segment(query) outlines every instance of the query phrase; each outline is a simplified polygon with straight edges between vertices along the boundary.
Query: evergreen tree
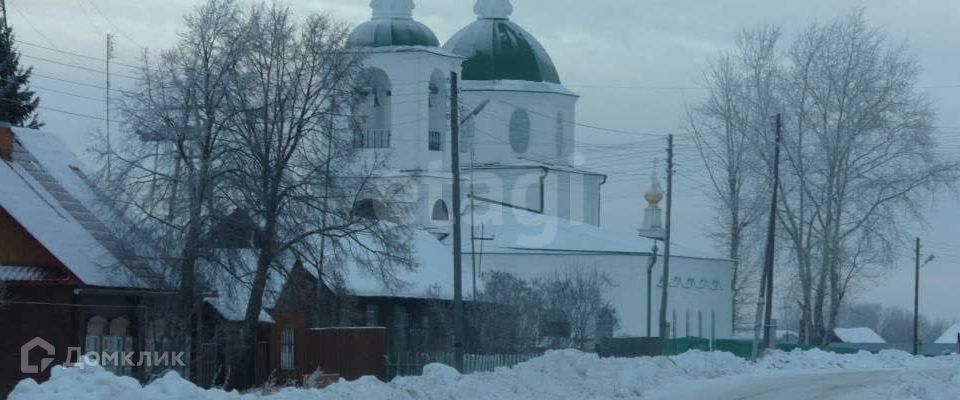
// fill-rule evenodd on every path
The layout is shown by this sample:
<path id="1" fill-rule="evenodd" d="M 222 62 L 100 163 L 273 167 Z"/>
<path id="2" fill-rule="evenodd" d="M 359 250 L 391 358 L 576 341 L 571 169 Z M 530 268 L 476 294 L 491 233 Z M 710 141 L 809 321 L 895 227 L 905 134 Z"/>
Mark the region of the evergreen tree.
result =
<path id="1" fill-rule="evenodd" d="M 0 32 L 0 121 L 6 121 L 15 126 L 25 126 L 31 128 L 38 128 L 44 125 L 37 118 L 35 111 L 39 104 L 39 99 L 34 92 L 27 86 L 32 72 L 32 67 L 26 69 L 20 68 L 20 55 L 14 47 L 15 38 L 11 27 L 1 27 Z"/>

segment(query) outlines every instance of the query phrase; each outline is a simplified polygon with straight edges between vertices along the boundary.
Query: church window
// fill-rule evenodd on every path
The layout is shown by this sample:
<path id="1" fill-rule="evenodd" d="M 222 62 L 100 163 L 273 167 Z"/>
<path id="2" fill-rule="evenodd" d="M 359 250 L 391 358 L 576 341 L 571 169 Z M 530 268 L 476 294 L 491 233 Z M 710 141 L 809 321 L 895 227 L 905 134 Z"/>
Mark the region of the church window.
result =
<path id="1" fill-rule="evenodd" d="M 562 113 L 558 113 L 556 121 L 556 149 L 558 158 L 562 158 L 565 153 L 565 121 Z"/>
<path id="2" fill-rule="evenodd" d="M 531 123 L 527 111 L 518 108 L 513 114 L 510 120 L 510 143 L 512 148 L 515 153 L 522 154 L 527 152 L 529 146 L 530 140 Z"/>
<path id="3" fill-rule="evenodd" d="M 432 219 L 435 221 L 445 221 L 449 220 L 449 212 L 448 208 L 446 204 L 443 200 L 437 200 L 434 205 L 432 213 Z"/>

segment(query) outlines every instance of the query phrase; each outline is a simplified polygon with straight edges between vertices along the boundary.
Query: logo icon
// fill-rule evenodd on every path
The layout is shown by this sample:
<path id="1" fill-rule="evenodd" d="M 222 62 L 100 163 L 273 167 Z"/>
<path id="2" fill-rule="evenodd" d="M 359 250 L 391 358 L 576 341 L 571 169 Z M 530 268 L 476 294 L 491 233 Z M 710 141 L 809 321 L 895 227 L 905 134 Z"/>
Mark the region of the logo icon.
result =
<path id="1" fill-rule="evenodd" d="M 25 374 L 37 374 L 46 370 L 54 360 L 55 350 L 55 346 L 40 337 L 36 337 L 21 347 L 21 372 Z M 30 364 L 30 352 L 36 348 L 40 348 L 46 352 L 47 357 L 42 358 L 39 365 Z"/>

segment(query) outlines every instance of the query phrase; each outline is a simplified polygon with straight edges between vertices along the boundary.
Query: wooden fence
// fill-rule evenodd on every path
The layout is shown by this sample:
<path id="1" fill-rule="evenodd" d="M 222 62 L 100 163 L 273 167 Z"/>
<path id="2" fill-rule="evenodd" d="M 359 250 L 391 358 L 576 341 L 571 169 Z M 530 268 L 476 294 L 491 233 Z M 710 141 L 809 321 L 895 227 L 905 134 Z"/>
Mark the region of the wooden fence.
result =
<path id="1" fill-rule="evenodd" d="M 433 363 L 439 363 L 454 366 L 454 352 L 431 352 L 429 353 L 406 353 L 392 354 L 387 357 L 386 370 L 386 377 L 388 381 L 398 376 L 412 376 L 421 374 L 424 366 Z M 499 367 L 511 367 L 541 355 L 536 353 L 528 354 L 503 354 L 493 355 L 465 354 L 462 374 L 466 374 L 475 372 L 492 371 Z"/>

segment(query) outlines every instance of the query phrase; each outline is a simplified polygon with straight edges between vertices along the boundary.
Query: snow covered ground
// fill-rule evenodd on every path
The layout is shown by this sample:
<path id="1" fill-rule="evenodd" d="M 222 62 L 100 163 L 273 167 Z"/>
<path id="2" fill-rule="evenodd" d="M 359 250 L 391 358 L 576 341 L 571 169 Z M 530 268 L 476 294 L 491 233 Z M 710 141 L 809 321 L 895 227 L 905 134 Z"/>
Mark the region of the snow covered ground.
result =
<path id="1" fill-rule="evenodd" d="M 423 376 L 399 378 L 385 384 L 372 377 L 350 382 L 341 381 L 324 389 L 284 389 L 267 394 L 257 393 L 243 394 L 198 388 L 172 373 L 144 387 L 131 378 L 117 377 L 99 368 L 56 368 L 51 379 L 41 385 L 27 379 L 20 383 L 11 395 L 10 400 L 92 399 L 126 399 L 149 400 L 171 399 L 224 400 L 335 400 L 345 399 L 386 400 L 589 399 L 862 399 L 960 399 L 960 356 L 916 358 L 900 351 L 884 351 L 878 354 L 838 355 L 817 350 L 804 352 L 774 353 L 754 364 L 726 353 L 691 352 L 673 357 L 621 359 L 601 359 L 594 355 L 571 350 L 552 352 L 512 368 L 501 368 L 493 372 L 461 375 L 451 368 L 438 364 L 427 365 Z"/>

